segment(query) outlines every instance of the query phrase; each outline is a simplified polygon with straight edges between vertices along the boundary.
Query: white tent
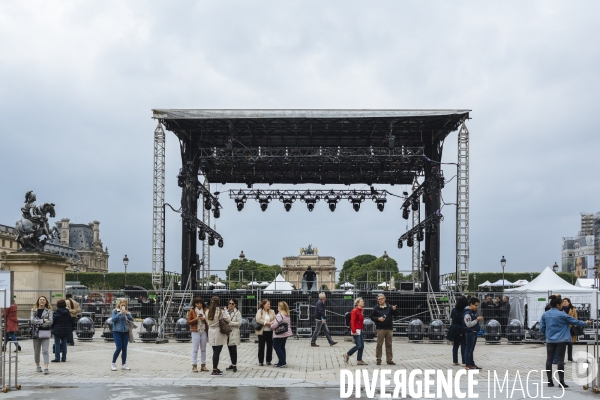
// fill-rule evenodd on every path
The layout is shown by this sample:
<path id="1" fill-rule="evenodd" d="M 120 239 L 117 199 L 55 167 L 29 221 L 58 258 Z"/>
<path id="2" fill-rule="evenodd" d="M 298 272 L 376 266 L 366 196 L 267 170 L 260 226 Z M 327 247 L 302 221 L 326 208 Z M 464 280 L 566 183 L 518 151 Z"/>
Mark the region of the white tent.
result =
<path id="1" fill-rule="evenodd" d="M 260 284 L 258 282 L 254 281 L 250 282 L 249 282 L 247 286 L 252 287 L 260 286 Z"/>
<path id="2" fill-rule="evenodd" d="M 501 278 L 500 280 L 490 284 L 490 286 L 495 287 L 500 287 L 505 286 L 503 287 L 513 286 L 513 283 L 505 279 L 504 282 Z"/>
<path id="3" fill-rule="evenodd" d="M 268 294 L 279 293 L 287 294 L 291 294 L 294 289 L 292 285 L 283 278 L 281 274 L 279 274 L 274 281 L 269 284 L 264 290 L 264 293 Z"/>
<path id="4" fill-rule="evenodd" d="M 216 282 L 214 285 L 214 286 L 219 287 L 225 287 L 226 285 L 221 282 Z"/>
<path id="5" fill-rule="evenodd" d="M 504 290 L 504 294 L 510 298 L 510 312 L 509 319 L 517 319 L 531 327 L 540 320 L 547 304 L 549 295 L 554 294 L 560 294 L 563 298 L 568 297 L 573 304 L 589 304 L 591 309 L 591 315 L 596 315 L 596 290 L 579 287 L 572 285 L 561 278 L 547 266 L 539 276 L 527 284 L 517 288 Z M 528 314 L 527 322 L 525 321 L 525 306 L 527 306 Z"/>
<path id="6" fill-rule="evenodd" d="M 489 283 L 489 280 L 483 283 L 478 285 L 478 287 L 490 287 L 492 285 L 490 281 Z"/>
<path id="7" fill-rule="evenodd" d="M 595 279 L 579 278 L 578 278 L 575 284 L 575 286 L 585 288 L 594 288 L 595 284 Z"/>
<path id="8" fill-rule="evenodd" d="M 341 288 L 353 288 L 354 286 L 354 285 L 348 282 L 343 283 L 345 284 L 340 285 Z"/>
<path id="9" fill-rule="evenodd" d="M 529 283 L 530 282 L 525 279 L 520 279 L 522 280 L 518 280 L 512 284 L 514 285 L 512 286 L 523 286 Z"/>
<path id="10" fill-rule="evenodd" d="M 378 287 L 387 287 L 389 286 L 387 282 L 383 282 L 379 284 L 378 283 Z"/>
<path id="11" fill-rule="evenodd" d="M 264 287 L 262 288 L 269 286 L 269 282 L 264 281 L 260 283 L 259 286 Z"/>

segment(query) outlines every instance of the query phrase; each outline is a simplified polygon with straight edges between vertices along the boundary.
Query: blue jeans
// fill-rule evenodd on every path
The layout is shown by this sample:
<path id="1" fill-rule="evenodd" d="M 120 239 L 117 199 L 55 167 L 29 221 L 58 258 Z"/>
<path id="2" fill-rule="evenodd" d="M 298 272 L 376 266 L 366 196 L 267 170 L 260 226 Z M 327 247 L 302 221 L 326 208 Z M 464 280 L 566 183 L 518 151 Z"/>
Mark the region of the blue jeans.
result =
<path id="1" fill-rule="evenodd" d="M 357 361 L 361 361 L 362 359 L 363 352 L 364 348 L 364 338 L 362 330 L 359 335 L 353 335 L 354 340 L 355 342 L 355 346 L 353 347 L 347 352 L 348 356 L 352 356 L 355 352 L 358 352 L 357 357 Z"/>
<path id="2" fill-rule="evenodd" d="M 129 332 L 113 332 L 114 340 L 116 347 L 113 357 L 112 362 L 116 363 L 119 353 L 121 353 L 122 364 L 126 364 L 127 352 L 127 348 L 129 337 Z"/>
<path id="3" fill-rule="evenodd" d="M 55 360 L 61 360 L 61 351 L 62 353 L 62 361 L 64 362 L 66 361 L 67 349 L 67 345 L 68 337 L 66 336 L 55 336 L 54 339 L 54 348 Z"/>
<path id="4" fill-rule="evenodd" d="M 475 365 L 473 355 L 477 340 L 477 333 L 475 333 L 465 332 L 465 340 L 466 344 L 465 353 L 465 362 L 466 366 L 471 366 Z"/>
<path id="5" fill-rule="evenodd" d="M 458 363 L 458 351 L 460 345 L 461 355 L 461 359 L 463 364 L 466 364 L 465 350 L 466 350 L 465 334 L 463 333 L 461 334 L 456 334 L 453 343 L 452 355 L 454 363 Z"/>
<path id="6" fill-rule="evenodd" d="M 275 365 L 286 365 L 286 350 L 285 348 L 287 337 L 283 337 L 285 338 L 273 338 L 273 349 L 274 349 L 276 353 L 278 358 L 278 363 Z"/>

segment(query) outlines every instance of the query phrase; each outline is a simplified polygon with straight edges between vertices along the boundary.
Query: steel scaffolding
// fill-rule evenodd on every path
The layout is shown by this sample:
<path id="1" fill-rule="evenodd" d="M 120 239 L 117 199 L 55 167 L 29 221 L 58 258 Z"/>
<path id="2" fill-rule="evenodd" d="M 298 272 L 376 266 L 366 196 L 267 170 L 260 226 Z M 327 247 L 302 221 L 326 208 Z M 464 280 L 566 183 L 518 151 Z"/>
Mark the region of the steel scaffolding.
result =
<path id="1" fill-rule="evenodd" d="M 161 123 L 159 122 L 154 133 L 154 163 L 153 196 L 153 213 L 152 252 L 152 285 L 156 291 L 162 286 L 162 273 L 164 269 L 163 259 L 164 249 L 164 236 L 165 232 L 164 209 L 165 175 L 165 134 Z"/>
<path id="2" fill-rule="evenodd" d="M 199 279 L 203 286 L 209 281 L 210 275 L 210 247 L 208 239 L 207 240 L 202 241 L 202 253 L 201 264 L 199 267 Z M 207 211 L 206 207 L 202 207 L 203 217 L 203 221 L 205 225 L 210 227 L 210 221 L 211 211 L 209 208 Z M 208 192 L 210 192 L 210 184 L 207 178 L 204 177 L 203 185 Z"/>
<path id="3" fill-rule="evenodd" d="M 421 273 L 420 256 L 420 241 L 416 240 L 414 243 L 412 249 L 412 274 L 413 290 L 416 290 L 417 284 L 423 282 L 423 278 Z M 420 224 L 420 213 L 421 207 L 419 207 L 419 210 L 412 212 L 412 228 L 414 228 Z M 414 179 L 412 191 L 416 191 L 418 189 L 419 185 L 417 178 Z"/>
<path id="4" fill-rule="evenodd" d="M 457 186 L 456 249 L 456 282 L 458 287 L 461 291 L 465 291 L 469 283 L 469 132 L 464 121 L 458 133 L 458 161 Z"/>

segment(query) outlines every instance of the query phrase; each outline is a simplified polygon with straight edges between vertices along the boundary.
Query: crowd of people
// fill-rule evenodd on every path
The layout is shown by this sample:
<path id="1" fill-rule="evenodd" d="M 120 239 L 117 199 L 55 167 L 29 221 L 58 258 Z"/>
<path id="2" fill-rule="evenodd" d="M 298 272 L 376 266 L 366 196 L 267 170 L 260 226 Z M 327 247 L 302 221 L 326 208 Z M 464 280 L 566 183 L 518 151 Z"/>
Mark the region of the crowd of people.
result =
<path id="1" fill-rule="evenodd" d="M 222 347 L 227 346 L 231 363 L 225 370 L 237 372 L 237 347 L 241 342 L 240 328 L 243 320 L 236 299 L 229 299 L 226 305 L 221 306 L 221 299 L 214 295 L 207 306 L 200 297 L 194 298 L 187 319 L 191 334 L 191 363 L 193 372 L 209 372 L 206 363 L 206 345 L 212 346 L 212 376 L 220 376 L 224 373 L 218 368 Z M 70 294 L 63 300 L 57 300 L 57 308 L 54 312 L 46 296 L 40 296 L 31 310 L 31 332 L 36 370 L 48 375 L 50 362 L 67 362 L 67 346 L 73 345 L 73 330 L 82 309 Z M 481 315 L 477 315 L 481 300 L 476 297 L 458 297 L 450 316 L 452 321 L 446 338 L 453 342 L 452 353 L 453 365 L 460 366 L 458 357 L 460 349 L 461 360 L 466 369 L 482 369 L 474 362 L 474 352 L 481 323 L 488 319 L 507 319 L 510 308 L 508 296 L 495 301 L 488 295 L 481 305 Z M 577 311 L 568 298 L 563 299 L 560 294 L 552 295 L 538 327 L 546 339 L 548 386 L 554 386 L 552 375 L 552 365 L 557 364 L 559 383 L 565 389 L 564 375 L 565 353 L 572 362 L 572 347 L 580 333 L 577 329 L 592 321 L 578 321 Z M 275 311 L 267 298 L 259 302 L 255 320 L 255 332 L 258 338 L 257 361 L 259 366 L 272 365 L 274 349 L 277 357 L 276 368 L 287 368 L 286 339 L 293 335 L 289 305 L 284 301 L 279 302 Z M 385 343 L 385 360 L 388 365 L 394 365 L 392 344 L 393 332 L 393 317 L 399 316 L 397 306 L 388 304 L 384 295 L 380 293 L 369 317 L 375 324 L 377 337 L 375 359 L 377 365 L 382 365 L 383 349 Z M 121 368 L 126 371 L 131 369 L 127 364 L 127 344 L 133 340 L 134 319 L 128 308 L 127 299 L 120 299 L 112 313 L 112 328 L 115 346 L 111 366 L 112 371 L 117 371 L 117 359 L 121 356 Z M 357 353 L 357 365 L 369 365 L 363 360 L 364 344 L 364 298 L 357 298 L 350 314 L 350 330 L 354 344 L 342 357 L 347 365 L 353 355 Z M 316 343 L 321 330 L 330 346 L 338 344 L 332 338 L 327 326 L 326 293 L 319 293 L 319 298 L 315 305 L 315 328 L 311 340 L 311 347 L 319 347 Z M 14 342 L 16 352 L 22 350 L 15 335 L 18 330 L 17 303 L 1 311 L 5 322 L 5 343 Z M 54 335 L 53 357 L 50 361 L 49 344 Z M 198 369 L 198 354 L 200 350 L 200 365 Z"/>

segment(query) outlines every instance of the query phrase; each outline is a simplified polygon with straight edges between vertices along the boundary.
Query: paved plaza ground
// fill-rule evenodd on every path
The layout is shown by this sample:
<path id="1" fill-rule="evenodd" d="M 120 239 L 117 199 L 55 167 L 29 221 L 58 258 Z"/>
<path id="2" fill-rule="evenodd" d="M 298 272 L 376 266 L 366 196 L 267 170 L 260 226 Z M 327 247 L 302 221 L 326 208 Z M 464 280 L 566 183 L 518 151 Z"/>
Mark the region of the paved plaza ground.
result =
<path id="1" fill-rule="evenodd" d="M 177 399 L 190 397 L 227 399 L 276 398 L 280 400 L 310 397 L 322 399 L 339 398 L 340 369 L 357 369 L 355 356 L 347 367 L 341 356 L 353 345 L 340 337 L 337 345 L 330 347 L 324 339 L 319 339 L 320 348 L 310 347 L 310 340 L 289 338 L 287 342 L 287 369 L 279 369 L 272 366 L 259 366 L 257 360 L 257 345 L 252 338 L 238 346 L 238 373 L 224 371 L 230 362 L 227 348 L 223 350 L 219 367 L 225 372 L 223 376 L 214 378 L 208 373 L 192 373 L 190 363 L 191 342 L 179 343 L 172 340 L 167 344 L 144 343 L 137 341 L 129 345 L 128 363 L 132 371 L 110 371 L 110 364 L 115 345 L 111 342 L 103 342 L 98 333 L 92 342 L 76 342 L 76 346 L 68 348 L 67 363 L 50 363 L 50 375 L 35 372 L 31 339 L 20 342 L 23 350 L 19 355 L 19 382 L 23 388 L 0 396 L 38 398 L 140 399 L 144 398 Z M 540 344 L 513 345 L 505 343 L 498 345 L 485 345 L 481 339 L 476 347 L 475 360 L 483 369 L 480 373 L 479 398 L 487 398 L 487 372 L 496 370 L 503 375 L 508 370 L 512 380 L 518 372 L 524 378 L 530 370 L 545 368 L 545 347 Z M 406 338 L 394 338 L 393 346 L 395 366 L 375 366 L 375 343 L 367 342 L 363 359 L 370 364 L 366 368 L 371 371 L 376 368 L 405 369 L 460 370 L 451 363 L 451 346 L 447 344 L 409 343 Z M 581 385 L 572 384 L 563 398 L 600 397 L 590 390 L 584 391 Z M 562 396 L 562 390 L 554 388 L 544 390 L 544 396 Z M 572 364 L 566 364 L 567 384 L 571 380 Z M 210 347 L 207 351 L 207 364 L 210 369 L 212 352 Z M 586 346 L 576 346 L 575 350 L 585 350 Z M 536 388 L 530 384 L 532 398 Z M 521 398 L 518 391 L 512 398 Z M 503 394 L 496 398 L 510 398 Z M 277 359 L 273 353 L 274 363 Z"/>

